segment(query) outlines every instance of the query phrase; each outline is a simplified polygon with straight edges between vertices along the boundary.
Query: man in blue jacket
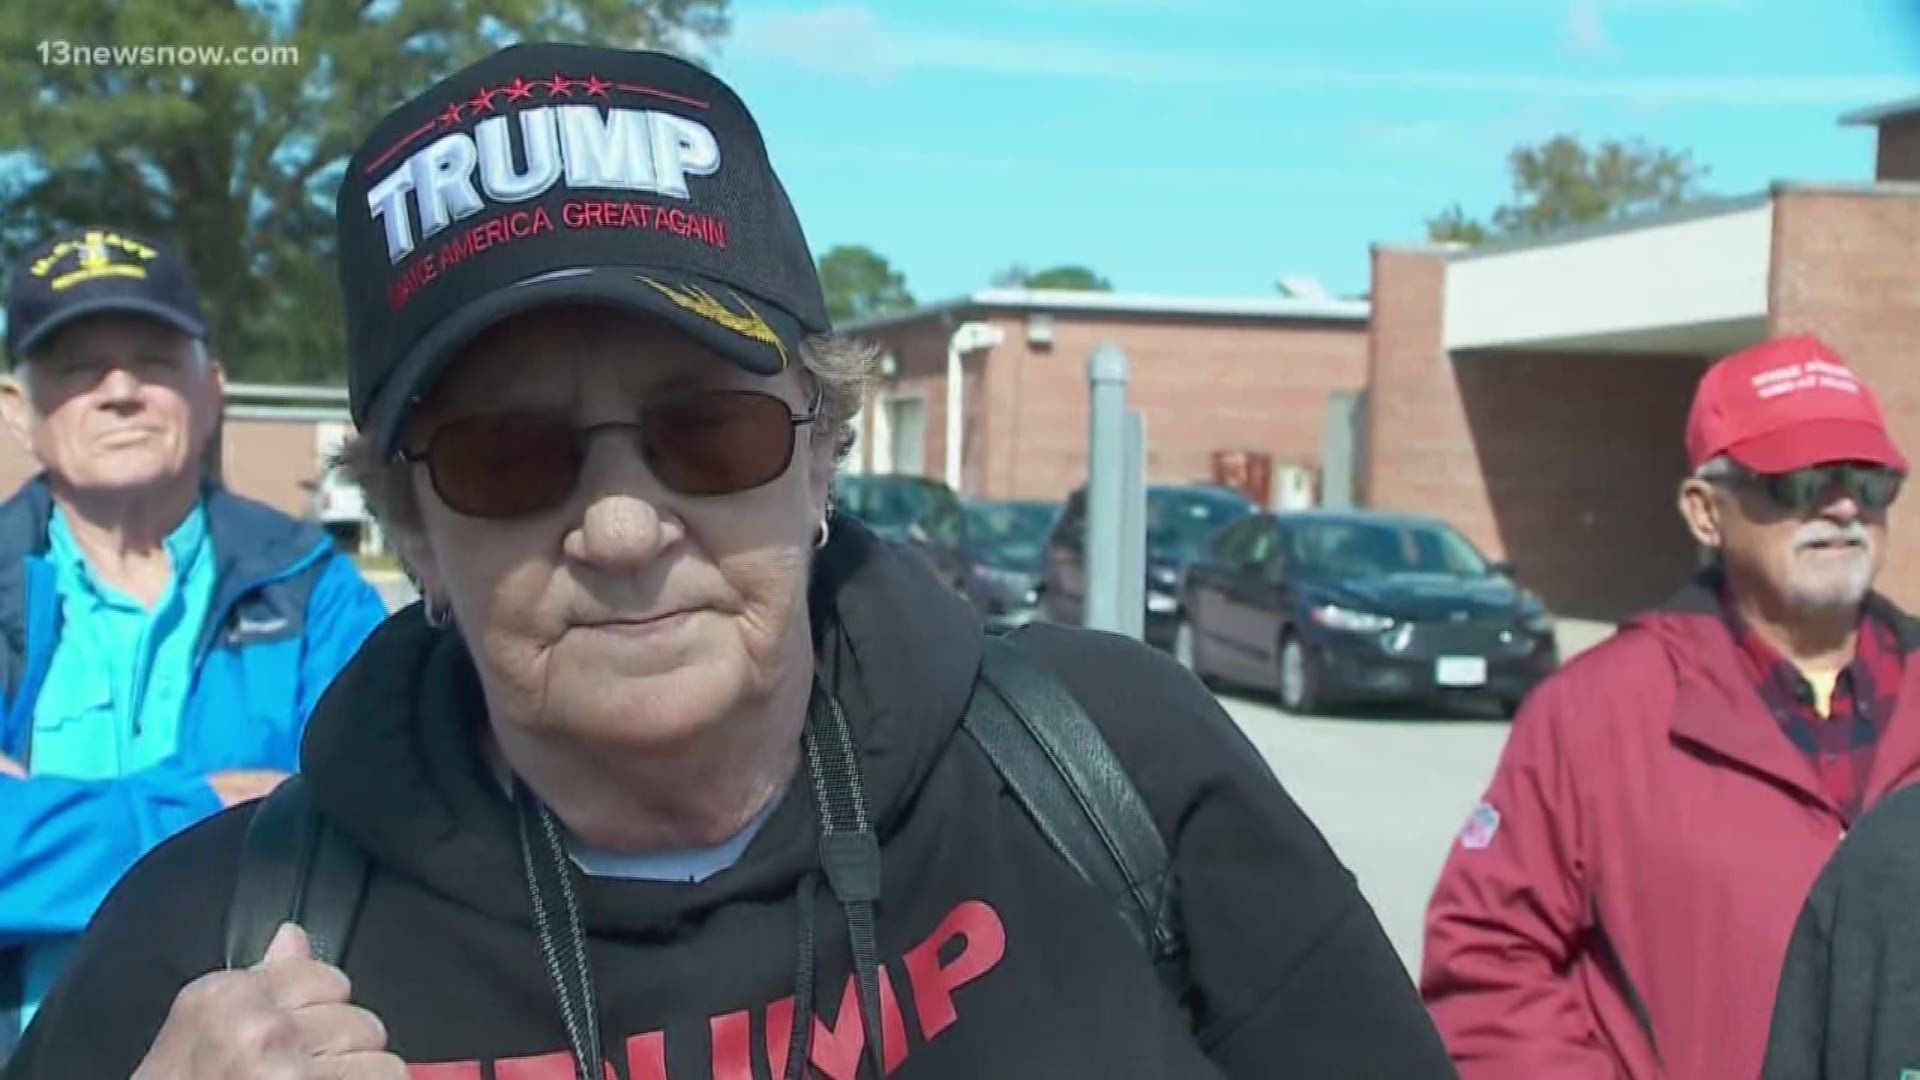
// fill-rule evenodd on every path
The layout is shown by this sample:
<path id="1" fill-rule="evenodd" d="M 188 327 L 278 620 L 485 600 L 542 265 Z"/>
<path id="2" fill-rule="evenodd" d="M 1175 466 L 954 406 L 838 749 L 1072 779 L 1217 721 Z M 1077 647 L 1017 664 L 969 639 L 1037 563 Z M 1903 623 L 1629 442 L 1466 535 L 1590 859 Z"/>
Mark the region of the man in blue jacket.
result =
<path id="1" fill-rule="evenodd" d="M 207 354 L 205 317 L 184 265 L 161 245 L 121 230 L 98 228 L 65 234 L 31 251 L 16 269 L 8 298 L 7 351 L 14 370 L 0 389 L 0 414 L 44 470 L 0 508 L 0 1065 L 58 974 L 69 946 L 119 877 L 158 843 L 223 807 L 263 795 L 295 768 L 304 723 L 328 684 L 385 614 L 384 604 L 322 530 L 217 489 L 202 475 L 206 452 L 222 408 L 223 372 Z"/>

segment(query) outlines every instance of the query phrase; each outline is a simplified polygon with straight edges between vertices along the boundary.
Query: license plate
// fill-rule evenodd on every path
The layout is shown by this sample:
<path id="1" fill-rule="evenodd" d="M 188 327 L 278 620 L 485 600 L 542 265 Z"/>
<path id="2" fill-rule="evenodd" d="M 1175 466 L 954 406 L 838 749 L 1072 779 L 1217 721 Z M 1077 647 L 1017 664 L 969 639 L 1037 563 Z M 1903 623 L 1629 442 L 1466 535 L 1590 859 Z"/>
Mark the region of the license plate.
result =
<path id="1" fill-rule="evenodd" d="M 1446 687 L 1477 687 L 1485 685 L 1487 678 L 1487 663 L 1484 657 L 1442 657 L 1436 663 L 1436 683 Z"/>

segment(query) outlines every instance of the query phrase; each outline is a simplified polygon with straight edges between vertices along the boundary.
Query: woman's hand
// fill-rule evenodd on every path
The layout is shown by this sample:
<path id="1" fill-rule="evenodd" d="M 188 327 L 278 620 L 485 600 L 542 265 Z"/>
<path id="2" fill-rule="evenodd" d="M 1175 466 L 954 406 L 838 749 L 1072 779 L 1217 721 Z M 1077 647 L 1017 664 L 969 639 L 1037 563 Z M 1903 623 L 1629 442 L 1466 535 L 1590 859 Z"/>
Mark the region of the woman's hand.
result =
<path id="1" fill-rule="evenodd" d="M 277 931 L 261 963 L 250 969 L 215 972 L 197 979 L 179 992 L 158 1035 L 132 1080 L 200 1080 L 214 1076 L 234 1080 L 406 1080 L 407 1068 L 399 1058 L 387 1052 L 385 1026 L 371 1012 L 351 1004 L 349 979 L 339 969 L 311 958 L 308 937 L 299 927 L 286 923 Z"/>

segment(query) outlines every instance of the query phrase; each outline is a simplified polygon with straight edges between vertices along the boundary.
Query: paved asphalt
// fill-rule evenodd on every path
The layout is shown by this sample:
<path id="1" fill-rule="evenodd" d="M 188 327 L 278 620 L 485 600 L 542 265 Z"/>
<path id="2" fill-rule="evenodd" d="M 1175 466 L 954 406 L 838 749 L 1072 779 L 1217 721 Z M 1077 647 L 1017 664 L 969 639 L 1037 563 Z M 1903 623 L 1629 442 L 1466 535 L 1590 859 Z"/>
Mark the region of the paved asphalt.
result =
<path id="1" fill-rule="evenodd" d="M 1410 972 L 1417 974 L 1425 908 L 1451 843 L 1491 777 L 1509 729 L 1508 723 L 1467 707 L 1449 716 L 1432 710 L 1332 717 L 1292 717 L 1280 711 L 1269 697 L 1223 695 L 1220 700 L 1267 759 L 1281 781 L 1353 873 Z M 1602 639 L 1611 629 L 1597 624 L 1564 623 L 1560 632 L 1563 657 L 1574 655 Z"/>
<path id="2" fill-rule="evenodd" d="M 1465 716 L 1291 717 L 1268 702 L 1224 696 L 1222 702 L 1266 758 L 1285 787 L 1354 874 L 1410 972 L 1417 972 L 1424 909 L 1453 837 L 1477 801 L 1495 765 L 1508 729 L 1506 722 Z"/>

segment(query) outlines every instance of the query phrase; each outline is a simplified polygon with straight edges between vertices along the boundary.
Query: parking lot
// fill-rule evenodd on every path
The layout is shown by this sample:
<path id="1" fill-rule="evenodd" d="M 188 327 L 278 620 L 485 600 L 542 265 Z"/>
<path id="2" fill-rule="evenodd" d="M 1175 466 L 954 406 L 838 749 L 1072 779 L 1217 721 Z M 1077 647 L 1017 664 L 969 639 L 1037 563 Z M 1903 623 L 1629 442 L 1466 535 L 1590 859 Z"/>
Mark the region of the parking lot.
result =
<path id="1" fill-rule="evenodd" d="M 1266 758 L 1290 794 L 1316 824 L 1357 880 L 1410 971 L 1417 971 L 1423 912 L 1452 838 L 1475 803 L 1498 758 L 1508 727 L 1504 721 L 1461 716 L 1293 717 L 1266 701 L 1223 695 L 1222 702 Z"/>
<path id="2" fill-rule="evenodd" d="M 1297 718 L 1281 712 L 1268 696 L 1225 694 L 1221 702 L 1265 756 L 1279 778 L 1355 876 L 1410 972 L 1417 972 L 1425 907 L 1455 834 L 1478 799 L 1498 759 L 1510 725 L 1467 707 L 1448 715 L 1431 709 Z M 1611 629 L 1597 624 L 1563 623 L 1559 628 L 1562 656 L 1572 656 L 1602 639 Z"/>

